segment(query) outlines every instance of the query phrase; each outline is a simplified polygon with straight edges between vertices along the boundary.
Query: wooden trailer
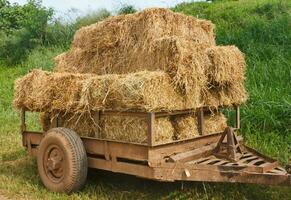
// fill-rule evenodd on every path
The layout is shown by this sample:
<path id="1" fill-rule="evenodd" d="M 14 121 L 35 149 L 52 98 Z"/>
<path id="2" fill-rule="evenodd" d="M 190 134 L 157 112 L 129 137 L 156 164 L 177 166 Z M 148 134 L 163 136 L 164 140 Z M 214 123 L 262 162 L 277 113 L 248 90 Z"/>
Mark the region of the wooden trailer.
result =
<path id="1" fill-rule="evenodd" d="M 209 112 L 209 108 L 201 108 L 194 110 L 189 110 L 170 112 L 124 112 L 104 111 L 96 112 L 94 115 L 97 122 L 105 115 L 112 115 L 135 116 L 147 118 L 148 130 L 148 139 L 147 144 L 143 144 L 86 137 L 80 137 L 72 130 L 64 128 L 58 119 L 54 120 L 54 128 L 46 132 L 33 132 L 26 129 L 25 109 L 22 112 L 22 119 L 21 132 L 23 140 L 23 145 L 31 155 L 37 156 L 38 168 L 41 179 L 45 186 L 52 191 L 65 192 L 69 193 L 80 189 L 85 182 L 87 174 L 87 167 L 132 175 L 139 177 L 161 181 L 198 181 L 221 182 L 234 182 L 291 186 L 290 170 L 280 167 L 277 161 L 259 153 L 253 149 L 244 145 L 241 137 L 236 134 L 240 127 L 240 111 L 239 107 L 234 107 L 236 111 L 236 128 L 227 127 L 224 132 L 208 134 L 204 134 L 204 116 L 205 112 Z M 189 115 L 195 111 L 198 119 L 199 137 L 160 144 L 155 144 L 154 138 L 155 132 L 155 118 L 177 115 Z"/>

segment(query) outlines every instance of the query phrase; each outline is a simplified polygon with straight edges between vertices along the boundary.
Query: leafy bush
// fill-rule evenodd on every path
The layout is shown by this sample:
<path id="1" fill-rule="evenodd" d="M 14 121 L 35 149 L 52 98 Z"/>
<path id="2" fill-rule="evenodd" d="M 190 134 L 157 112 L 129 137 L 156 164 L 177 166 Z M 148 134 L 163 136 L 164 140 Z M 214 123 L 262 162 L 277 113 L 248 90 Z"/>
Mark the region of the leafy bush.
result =
<path id="1" fill-rule="evenodd" d="M 28 1 L 28 3 L 21 6 L 17 4 L 11 4 L 5 0 L 0 0 L 0 37 L 0 62 L 10 65 L 14 64 L 19 62 L 26 57 L 28 52 L 33 48 L 38 45 L 43 43 L 45 39 L 46 34 L 45 34 L 47 25 L 49 20 L 53 14 L 53 10 L 41 6 L 41 2 L 33 0 Z"/>
<path id="2" fill-rule="evenodd" d="M 46 36 L 45 45 L 49 46 L 52 45 L 60 45 L 64 47 L 68 47 L 70 44 L 72 40 L 74 34 L 76 30 L 77 30 L 83 26 L 86 26 L 95 23 L 104 19 L 110 16 L 110 12 L 105 9 L 101 9 L 94 12 L 90 13 L 85 16 L 79 17 L 73 22 L 65 23 L 64 22 L 60 22 L 60 20 L 56 19 L 47 26 L 46 32 Z"/>
<path id="3" fill-rule="evenodd" d="M 137 11 L 134 6 L 130 5 L 124 5 L 118 10 L 118 14 L 129 14 L 137 12 Z"/>

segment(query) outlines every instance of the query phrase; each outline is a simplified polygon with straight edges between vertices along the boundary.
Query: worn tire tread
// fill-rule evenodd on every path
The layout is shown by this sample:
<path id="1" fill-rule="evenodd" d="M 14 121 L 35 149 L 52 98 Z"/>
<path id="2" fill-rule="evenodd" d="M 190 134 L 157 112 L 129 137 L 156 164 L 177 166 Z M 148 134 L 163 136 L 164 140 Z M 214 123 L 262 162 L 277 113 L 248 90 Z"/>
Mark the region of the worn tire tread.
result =
<path id="1" fill-rule="evenodd" d="M 66 128 L 60 127 L 56 128 L 54 128 L 49 130 L 45 135 L 42 141 L 49 137 L 52 134 L 58 137 L 60 141 L 64 142 L 64 147 L 67 143 L 68 147 L 67 149 L 72 156 L 72 160 L 71 158 L 70 163 L 72 170 L 72 174 L 69 178 L 69 181 L 65 184 L 64 188 L 59 188 L 55 190 L 70 193 L 75 192 L 82 188 L 86 181 L 88 168 L 87 158 L 86 151 L 80 138 L 79 135 L 72 130 Z M 42 180 L 43 182 L 48 180 Z M 50 189 L 52 188 L 47 188 Z"/>

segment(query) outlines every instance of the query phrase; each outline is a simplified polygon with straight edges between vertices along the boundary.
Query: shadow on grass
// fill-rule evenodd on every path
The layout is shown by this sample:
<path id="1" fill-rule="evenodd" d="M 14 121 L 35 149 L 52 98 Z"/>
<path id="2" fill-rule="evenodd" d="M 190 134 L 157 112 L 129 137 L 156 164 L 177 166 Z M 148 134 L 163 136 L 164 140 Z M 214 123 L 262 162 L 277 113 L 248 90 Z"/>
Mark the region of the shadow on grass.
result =
<path id="1" fill-rule="evenodd" d="M 247 184 L 229 183 L 213 183 L 191 182 L 161 182 L 143 179 L 128 175 L 109 172 L 101 170 L 89 169 L 88 178 L 84 189 L 76 194 L 78 198 L 84 196 L 91 198 L 95 198 L 101 195 L 105 198 L 112 199 L 176 199 L 257 199 L 264 200 L 275 199 L 288 199 L 291 195 L 290 188 L 284 187 L 264 186 Z M 0 173 L 5 176 L 15 178 L 19 181 L 26 184 L 32 185 L 36 188 L 43 188 L 39 178 L 35 159 L 26 155 L 24 156 L 19 156 L 17 160 L 1 162 Z"/>
<path id="2" fill-rule="evenodd" d="M 91 169 L 89 172 L 89 177 L 88 184 L 100 184 L 111 189 L 111 190 L 116 192 L 121 191 L 137 191 L 146 195 L 144 197 L 159 199 L 183 199 L 187 198 L 212 199 L 258 199 L 262 200 L 277 199 L 287 199 L 287 197 L 291 195 L 290 188 L 285 187 L 267 186 L 249 184 L 231 183 L 214 183 L 192 182 L 183 182 L 179 181 L 175 182 L 161 182 L 143 179 L 132 176 L 103 171 L 101 170 L 95 170 Z"/>
<path id="3" fill-rule="evenodd" d="M 25 156 L 20 157 L 16 160 L 7 160 L 2 162 L 1 164 L 0 171 L 1 175 L 4 175 L 8 177 L 13 177 L 23 182 L 28 182 L 32 184 L 38 184 L 40 183 L 37 171 L 36 161 L 35 158 L 30 157 L 27 155 L 23 155 Z"/>
<path id="4" fill-rule="evenodd" d="M 3 154 L 2 155 L 2 162 L 10 161 L 14 161 L 19 159 L 25 156 L 26 154 L 25 150 L 21 149 L 22 150 L 19 150 Z"/>

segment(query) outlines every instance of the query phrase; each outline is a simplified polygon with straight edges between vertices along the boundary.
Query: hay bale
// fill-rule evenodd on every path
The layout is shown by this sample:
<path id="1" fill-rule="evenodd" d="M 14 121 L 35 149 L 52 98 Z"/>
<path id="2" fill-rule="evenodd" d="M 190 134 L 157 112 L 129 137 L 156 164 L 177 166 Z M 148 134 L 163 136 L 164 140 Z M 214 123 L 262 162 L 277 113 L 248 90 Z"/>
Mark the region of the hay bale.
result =
<path id="1" fill-rule="evenodd" d="M 227 126 L 227 120 L 223 113 L 219 112 L 218 113 L 207 115 L 205 116 L 204 125 L 204 133 L 207 134 L 222 132 L 224 131 L 224 130 Z"/>
<path id="2" fill-rule="evenodd" d="M 221 106 L 230 106 L 239 105 L 243 103 L 248 99 L 248 95 L 242 82 L 234 82 L 233 84 L 229 84 L 224 86 L 210 85 L 208 89 L 204 91 L 203 95 L 202 93 L 204 104 L 206 106 L 216 107 Z"/>
<path id="3" fill-rule="evenodd" d="M 55 58 L 55 72 L 61 72 L 84 73 L 107 74 L 120 74 L 131 73 L 146 70 L 150 71 L 163 70 L 169 74 L 175 84 L 174 86 L 184 92 L 189 103 L 194 101 L 194 105 L 200 103 L 201 98 L 196 98 L 200 95 L 203 84 L 205 86 L 206 79 L 204 68 L 210 64 L 208 57 L 205 53 L 205 49 L 216 44 L 213 30 L 214 26 L 211 22 L 198 19 L 178 13 L 175 13 L 167 9 L 147 9 L 141 12 L 133 14 L 116 16 L 80 29 L 75 34 L 71 49 L 67 52 L 60 55 Z"/>
<path id="4" fill-rule="evenodd" d="M 97 125 L 92 116 L 90 113 L 71 113 L 51 112 L 42 112 L 40 118 L 40 123 L 42 126 L 44 132 L 45 130 L 45 132 L 54 127 L 53 123 L 54 119 L 58 118 L 58 122 L 59 126 L 64 127 L 71 129 L 75 131 L 81 136 L 87 136 L 101 138 L 101 134 L 97 135 L 97 129 L 101 129 Z"/>
<path id="5" fill-rule="evenodd" d="M 147 143 L 147 119 L 145 118 L 126 116 L 103 116 L 100 120 L 100 126 L 98 126 L 96 122 L 89 113 L 76 114 L 68 113 L 64 114 L 56 113 L 46 113 L 48 112 L 42 114 L 41 119 L 41 123 L 43 127 L 44 131 L 46 131 L 52 128 L 52 120 L 58 116 L 59 121 L 62 127 L 66 127 L 75 131 L 81 136 L 86 136 L 104 139 L 116 140 L 128 142 Z M 154 139 L 156 143 L 163 143 L 173 141 L 174 129 L 168 117 L 163 118 L 157 118 L 155 122 L 155 137 Z M 98 129 L 101 131 L 96 131 Z"/>
<path id="6" fill-rule="evenodd" d="M 101 72 L 93 71 L 96 69 L 101 69 L 101 67 L 91 68 L 90 62 L 94 62 L 95 59 L 89 56 L 87 59 L 88 54 L 81 50 L 71 52 L 73 53 L 63 54 L 61 53 L 59 63 L 64 63 L 68 66 L 67 71 L 75 73 L 90 73 L 103 74 L 116 73 L 120 74 L 148 70 L 152 71 L 157 70 L 162 70 L 169 74 L 172 83 L 176 90 L 183 94 L 187 98 L 187 102 L 193 105 L 202 105 L 201 98 L 201 92 L 205 87 L 207 79 L 204 70 L 206 66 L 210 65 L 209 59 L 203 50 L 205 45 L 191 45 L 191 43 L 185 40 L 174 38 L 176 37 L 166 37 L 155 41 L 154 45 L 149 49 L 146 50 L 149 55 L 143 55 L 141 60 L 135 65 L 135 63 L 131 63 L 132 65 L 126 65 L 118 70 L 111 70 L 113 67 L 109 67 Z M 117 58 L 113 60 L 124 60 L 124 58 Z M 133 56 L 135 61 L 137 61 L 137 55 Z M 67 59 L 70 63 L 65 63 Z M 131 70 L 125 66 L 130 66 Z M 64 56 L 69 58 L 63 59 Z M 78 70 L 82 68 L 82 72 Z M 61 72 L 63 70 L 55 70 Z M 108 58 L 104 57 L 102 58 L 106 59 Z M 102 59 L 98 59 L 100 62 Z M 77 67 L 74 65 L 77 64 Z"/>
<path id="7" fill-rule="evenodd" d="M 96 110 L 144 110 L 149 111 L 176 110 L 188 109 L 181 95 L 175 91 L 169 76 L 164 72 L 159 71 L 153 72 L 146 71 L 123 75 L 101 75 L 61 73 L 52 73 L 39 70 L 35 70 L 22 78 L 17 80 L 15 84 L 15 94 L 13 103 L 16 108 L 25 108 L 32 111 L 40 111 L 51 112 L 55 111 L 72 112 L 82 112 Z"/>
<path id="8" fill-rule="evenodd" d="M 191 105 L 192 109 L 196 106 L 202 106 L 202 102 L 201 93 L 206 89 L 207 79 L 205 72 L 205 68 L 207 68 L 210 64 L 209 60 L 207 56 L 204 51 L 206 45 L 202 44 L 198 44 L 194 45 L 189 41 L 174 37 L 167 37 L 156 41 L 156 45 L 153 51 L 155 56 L 157 60 L 155 62 L 161 66 L 163 70 L 169 74 L 174 85 L 176 89 L 180 91 L 185 99 L 187 103 L 187 105 Z"/>
<path id="9" fill-rule="evenodd" d="M 83 27 L 75 33 L 71 49 L 66 53 L 60 55 L 55 58 L 55 71 L 60 72 L 74 72 L 85 73 L 108 74 L 118 73 L 119 74 L 136 72 L 142 70 L 149 70 L 154 71 L 163 67 L 152 61 L 154 55 L 152 51 L 157 42 L 163 38 L 173 37 L 185 40 L 192 46 L 204 44 L 205 48 L 215 45 L 215 39 L 213 30 L 214 26 L 210 21 L 201 20 L 165 9 L 147 9 L 138 13 L 127 15 L 121 15 L 109 18 L 91 25 Z M 167 66 L 167 62 L 162 66 Z M 164 49 L 159 50 L 164 52 Z"/>
<path id="10" fill-rule="evenodd" d="M 21 78 L 16 80 L 15 84 L 13 105 L 17 108 L 21 109 L 24 108 L 33 111 L 47 111 L 49 112 L 56 109 L 65 110 L 76 107 L 78 100 L 80 97 L 78 92 L 80 83 L 83 80 L 90 77 L 89 75 L 84 75 L 64 73 L 58 73 L 54 74 L 40 70 L 34 70 Z"/>
<path id="11" fill-rule="evenodd" d="M 147 118 L 134 117 L 114 116 L 108 116 L 101 119 L 101 129 L 103 133 L 103 138 L 107 139 L 111 139 L 132 142 L 147 143 L 147 132 L 148 128 L 147 123 Z M 173 140 L 174 133 L 174 129 L 169 118 L 165 117 L 166 118 L 157 118 L 155 121 L 155 130 L 154 141 L 157 143 L 164 143 L 169 142 Z"/>
<path id="12" fill-rule="evenodd" d="M 244 81 L 245 77 L 245 73 L 246 65 L 243 53 L 235 46 L 214 46 L 209 48 L 208 48 L 206 52 L 209 57 L 211 64 L 206 70 L 209 82 L 215 85 L 221 85 L 232 84 L 241 83 Z"/>
<path id="13" fill-rule="evenodd" d="M 199 135 L 197 123 L 197 119 L 195 115 L 190 115 L 188 116 L 178 116 L 173 119 L 173 124 L 175 131 L 175 137 L 174 137 L 176 140 L 193 138 Z"/>
<path id="14" fill-rule="evenodd" d="M 186 139 L 193 138 L 199 136 L 198 128 L 198 124 L 197 117 L 194 115 L 190 115 L 186 116 L 176 116 L 173 123 L 175 131 L 175 139 Z M 209 114 L 204 116 L 204 134 L 208 134 L 220 132 L 223 132 L 224 130 L 227 126 L 227 120 L 224 115 L 220 112 L 214 112 L 216 113 Z"/>
<path id="15" fill-rule="evenodd" d="M 196 19 L 192 17 L 170 11 L 166 9 L 147 9 L 143 11 L 134 14 L 111 17 L 103 21 L 82 28 L 76 32 L 71 49 L 67 52 L 56 57 L 55 71 L 60 72 L 85 73 L 106 74 L 123 74 L 136 72 L 144 70 L 152 71 L 161 70 L 169 74 L 175 90 L 179 92 L 188 106 L 192 108 L 205 105 L 224 105 L 239 104 L 245 101 L 247 96 L 245 90 L 241 87 L 244 81 L 245 63 L 243 54 L 234 46 L 215 46 L 215 39 L 213 31 L 214 26 L 210 21 Z M 242 91 L 240 95 L 235 94 Z M 239 91 L 231 91 L 235 89 Z"/>
<path id="16" fill-rule="evenodd" d="M 247 93 L 244 87 L 246 65 L 243 53 L 235 46 L 214 46 L 207 49 L 206 52 L 211 62 L 205 70 L 208 78 L 208 83 L 207 89 L 203 91 L 202 97 L 204 101 L 204 105 L 217 107 L 220 106 L 227 106 L 238 105 L 244 103 L 247 99 Z"/>
<path id="17" fill-rule="evenodd" d="M 146 9 L 140 12 L 128 15 L 120 15 L 108 18 L 104 20 L 88 26 L 83 27 L 76 32 L 72 44 L 72 48 L 79 48 L 90 52 L 94 52 L 98 55 L 102 56 L 106 55 L 106 62 L 102 61 L 98 68 L 106 68 L 110 65 L 112 71 L 108 73 L 120 73 L 121 68 L 128 67 L 130 72 L 135 72 L 132 66 L 139 66 L 139 63 L 136 63 L 136 59 L 141 60 L 143 64 L 145 61 L 142 53 L 146 53 L 149 49 L 150 43 L 160 38 L 175 36 L 179 38 L 184 38 L 197 44 L 208 44 L 208 46 L 215 45 L 214 26 L 210 21 L 198 19 L 179 13 L 175 13 L 168 9 L 158 8 L 153 8 L 151 9 Z M 113 60 L 117 58 L 123 58 L 126 60 Z M 128 73 L 128 71 L 124 71 L 124 73 Z M 95 70 L 98 70 L 96 65 Z M 104 71 L 99 72 L 104 74 Z M 131 57 L 135 55 L 138 57 Z"/>
<path id="18" fill-rule="evenodd" d="M 159 71 L 153 72 L 146 71 L 123 75 L 102 75 L 82 74 L 60 73 L 52 73 L 39 70 L 35 70 L 15 82 L 15 87 L 14 106 L 20 109 L 25 108 L 32 111 L 42 111 L 51 112 L 55 110 L 69 112 L 82 112 L 94 110 L 126 110 L 161 111 L 180 110 L 194 108 L 201 106 L 200 102 L 204 101 L 204 105 L 217 107 L 221 105 L 230 106 L 234 104 L 241 104 L 248 98 L 244 87 L 242 83 L 237 83 L 226 86 L 216 86 L 203 91 L 201 99 L 198 86 L 196 92 L 197 96 L 191 95 L 185 95 L 175 90 L 171 79 L 167 73 Z M 196 90 L 194 88 L 188 90 Z"/>

